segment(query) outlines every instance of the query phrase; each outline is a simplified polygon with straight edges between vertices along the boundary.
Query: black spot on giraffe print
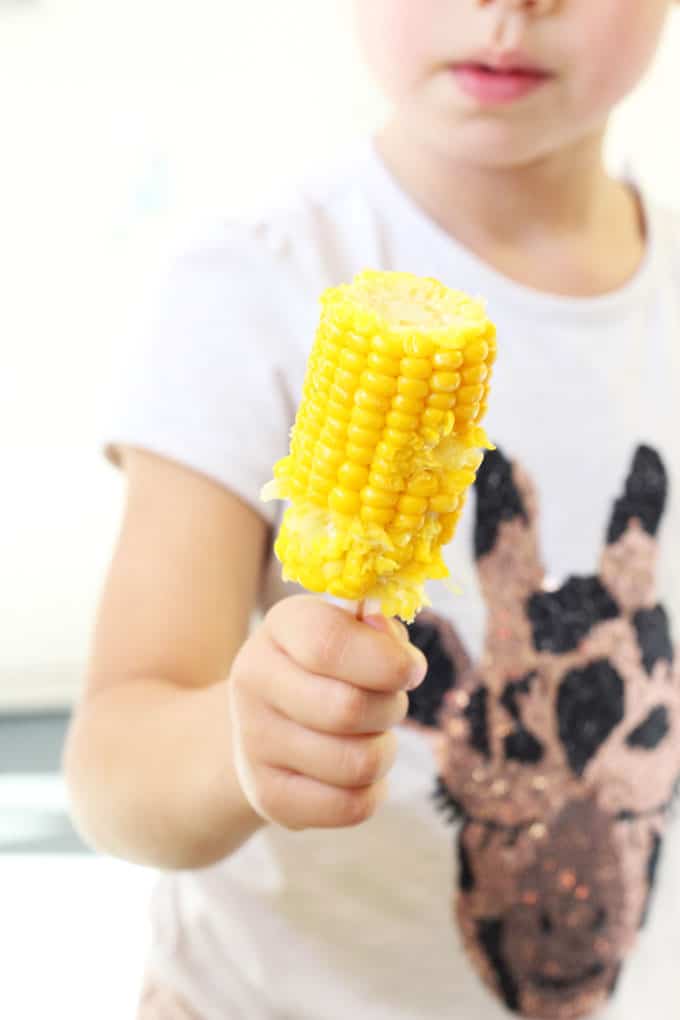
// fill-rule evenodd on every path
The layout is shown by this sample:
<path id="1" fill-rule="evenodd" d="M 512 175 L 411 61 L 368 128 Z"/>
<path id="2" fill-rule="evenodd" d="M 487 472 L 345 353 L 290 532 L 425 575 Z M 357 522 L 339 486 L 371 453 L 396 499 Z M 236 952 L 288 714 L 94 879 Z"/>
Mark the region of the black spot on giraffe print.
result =
<path id="1" fill-rule="evenodd" d="M 671 664 L 673 660 L 673 653 L 668 616 L 663 606 L 658 605 L 651 610 L 640 610 L 633 616 L 633 623 L 635 628 L 645 670 L 650 674 L 658 661 L 664 660 Z"/>
<path id="2" fill-rule="evenodd" d="M 463 713 L 470 726 L 470 735 L 469 740 L 470 746 L 487 758 L 491 756 L 487 723 L 487 710 L 488 690 L 484 687 L 480 687 L 470 695 L 470 701 Z"/>
<path id="3" fill-rule="evenodd" d="M 544 748 L 540 741 L 528 730 L 519 723 L 513 732 L 507 735 L 504 740 L 504 748 L 506 760 L 514 760 L 524 764 L 537 764 L 542 760 L 544 753 Z"/>
<path id="4" fill-rule="evenodd" d="M 410 642 L 423 652 L 427 660 L 427 672 L 423 683 L 409 694 L 409 718 L 425 726 L 435 727 L 438 723 L 438 717 L 444 695 L 457 682 L 457 669 L 456 664 L 445 648 L 440 632 L 436 624 L 417 619 L 408 626 Z"/>
<path id="5" fill-rule="evenodd" d="M 537 592 L 528 599 L 527 610 L 532 629 L 534 647 L 538 651 L 559 654 L 576 649 L 582 640 L 595 625 L 618 616 L 620 612 L 619 607 L 597 576 L 572 576 L 555 592 Z"/>
<path id="6" fill-rule="evenodd" d="M 581 776 L 587 764 L 624 716 L 624 684 L 622 678 L 607 659 L 602 659 L 591 663 L 585 667 L 567 672 L 558 690 L 557 709 L 559 735 L 565 749 L 570 767 L 577 776 Z"/>
<path id="7" fill-rule="evenodd" d="M 625 531 L 631 519 L 637 518 L 648 535 L 656 535 L 666 502 L 668 486 L 666 470 L 660 456 L 654 449 L 643 445 L 638 448 L 634 456 L 633 463 L 625 485 L 624 494 L 616 501 L 607 533 L 607 542 L 611 544 L 617 541 Z"/>
<path id="8" fill-rule="evenodd" d="M 665 706 L 658 706 L 651 711 L 644 721 L 627 736 L 626 743 L 629 747 L 650 750 L 656 748 L 667 735 L 670 729 L 668 711 Z"/>
<path id="9" fill-rule="evenodd" d="M 501 703 L 515 721 L 520 721 L 520 710 L 518 700 L 519 695 L 530 693 L 531 686 L 537 675 L 535 671 L 531 671 L 519 679 L 511 681 L 507 683 L 500 698 Z"/>
<path id="10" fill-rule="evenodd" d="M 511 520 L 519 516 L 528 524 L 528 518 L 521 495 L 512 477 L 512 466 L 499 449 L 487 452 L 477 473 L 475 486 L 477 502 L 474 539 L 475 557 L 478 559 L 492 551 L 496 543 L 501 522 Z"/>
<path id="11" fill-rule="evenodd" d="M 651 847 L 648 860 L 647 871 L 648 891 L 640 922 L 640 927 L 644 927 L 649 916 L 660 858 L 662 845 L 662 837 L 657 833 L 653 833 Z"/>
<path id="12" fill-rule="evenodd" d="M 505 959 L 502 948 L 504 924 L 501 918 L 487 918 L 477 921 L 477 939 L 496 975 L 503 1000 L 507 1008 L 513 1012 L 517 1012 L 519 1008 L 518 986 Z"/>
<path id="13" fill-rule="evenodd" d="M 519 697 L 530 692 L 532 684 L 537 674 L 533 671 L 518 680 L 514 680 L 507 683 L 500 698 L 500 702 L 515 722 L 515 726 L 512 732 L 504 738 L 504 749 L 506 760 L 513 760 L 526 764 L 535 764 L 541 761 L 544 754 L 544 748 L 540 741 L 522 724 Z"/>
<path id="14" fill-rule="evenodd" d="M 609 996 L 612 997 L 616 993 L 620 980 L 623 968 L 621 964 L 616 970 L 608 988 Z"/>
<path id="15" fill-rule="evenodd" d="M 465 814 L 462 803 L 451 792 L 441 776 L 438 775 L 432 797 L 436 807 L 443 815 L 446 821 L 452 824 L 460 820 Z"/>
<path id="16" fill-rule="evenodd" d="M 470 857 L 464 843 L 464 833 L 461 833 L 457 842 L 459 866 L 458 877 L 458 882 L 461 892 L 468 893 L 472 891 L 475 887 L 475 880 Z"/>

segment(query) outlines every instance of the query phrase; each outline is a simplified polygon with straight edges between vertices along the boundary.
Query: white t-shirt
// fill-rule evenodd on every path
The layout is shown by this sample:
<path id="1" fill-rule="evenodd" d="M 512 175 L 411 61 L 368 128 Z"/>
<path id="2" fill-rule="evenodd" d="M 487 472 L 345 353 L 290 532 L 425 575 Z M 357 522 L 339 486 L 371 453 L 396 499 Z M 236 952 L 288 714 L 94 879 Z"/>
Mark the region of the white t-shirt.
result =
<path id="1" fill-rule="evenodd" d="M 368 143 L 342 167 L 308 185 L 285 204 L 249 224 L 224 223 L 175 258 L 123 368 L 125 385 L 115 393 L 102 437 L 113 460 L 117 443 L 147 448 L 204 473 L 239 494 L 276 528 L 283 508 L 258 499 L 275 461 L 285 454 L 318 316 L 318 297 L 324 288 L 344 282 L 366 267 L 414 271 L 484 298 L 499 329 L 499 356 L 486 428 L 495 443 L 531 476 L 540 496 L 540 533 L 544 559 L 554 587 L 571 574 L 591 575 L 597 567 L 614 501 L 622 495 L 634 453 L 641 446 L 657 451 L 665 466 L 670 488 L 661 525 L 660 596 L 672 617 L 680 613 L 679 513 L 680 449 L 680 222 L 647 202 L 649 241 L 645 261 L 630 284 L 604 297 L 576 299 L 546 295 L 511 282 L 456 243 L 408 199 Z M 433 803 L 437 770 L 430 742 L 415 728 L 403 728 L 388 801 L 371 821 L 356 829 L 295 834 L 270 825 L 230 858 L 206 870 L 162 875 L 153 904 L 154 942 L 150 967 L 189 1001 L 202 1020 L 287 1018 L 291 1020 L 499 1020 L 509 1014 L 481 983 L 465 952 L 451 906 L 460 877 L 455 831 Z M 609 1006 L 600 1015 L 608 1020 L 680 1016 L 680 831 L 671 823 L 664 842 L 653 908 Z M 486 611 L 475 569 L 475 500 L 471 499 L 447 557 L 462 594 L 433 583 L 428 590 L 436 613 L 452 621 L 475 661 L 482 652 Z M 273 562 L 263 586 L 263 602 L 268 605 L 285 591 Z"/>

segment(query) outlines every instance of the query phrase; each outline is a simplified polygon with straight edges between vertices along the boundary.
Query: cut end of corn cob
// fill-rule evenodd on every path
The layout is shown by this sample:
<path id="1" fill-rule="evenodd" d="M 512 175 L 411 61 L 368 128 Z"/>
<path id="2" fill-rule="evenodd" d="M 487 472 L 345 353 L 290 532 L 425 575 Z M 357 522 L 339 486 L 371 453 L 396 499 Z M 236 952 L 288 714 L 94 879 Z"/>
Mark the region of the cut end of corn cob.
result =
<path id="1" fill-rule="evenodd" d="M 427 601 L 424 582 L 449 576 L 440 549 L 451 540 L 485 448 L 492 446 L 480 424 L 486 410 L 491 370 L 496 354 L 495 328 L 488 318 L 483 304 L 432 279 L 401 273 L 365 271 L 351 283 L 330 289 L 321 296 L 322 316 L 306 372 L 303 397 L 292 433 L 290 454 L 275 465 L 274 478 L 263 490 L 262 499 L 290 499 L 275 546 L 285 578 L 312 590 L 350 600 L 377 599 L 384 613 L 410 621 Z"/>

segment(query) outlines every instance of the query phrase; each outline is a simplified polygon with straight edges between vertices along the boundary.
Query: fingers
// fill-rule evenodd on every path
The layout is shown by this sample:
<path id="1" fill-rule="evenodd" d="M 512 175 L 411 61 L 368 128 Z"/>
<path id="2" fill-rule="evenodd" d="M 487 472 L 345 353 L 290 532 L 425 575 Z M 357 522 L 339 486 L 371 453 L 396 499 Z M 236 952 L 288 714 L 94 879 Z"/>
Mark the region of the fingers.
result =
<path id="1" fill-rule="evenodd" d="M 265 622 L 269 634 L 278 647 L 305 671 L 345 682 L 365 690 L 385 693 L 411 689 L 422 682 L 428 666 L 422 652 L 406 642 L 396 629 L 382 631 L 363 621 L 358 621 L 338 607 L 311 596 L 299 596 L 282 601 L 270 611 Z"/>
<path id="2" fill-rule="evenodd" d="M 331 678 L 305 672 L 282 652 L 276 648 L 272 659 L 261 656 L 259 661 L 268 663 L 267 668 L 251 672 L 250 689 L 267 704 L 287 718 L 318 732 L 343 735 L 373 734 L 386 731 L 400 724 L 407 716 L 409 705 L 408 696 L 403 690 L 395 693 L 372 692 Z"/>
<path id="3" fill-rule="evenodd" d="M 230 703 L 234 737 L 234 763 L 245 797 L 260 816 L 291 829 L 343 827 L 360 824 L 371 816 L 384 797 L 386 777 L 396 758 L 396 738 L 392 730 L 408 713 L 407 691 L 423 681 L 428 666 L 422 653 L 408 643 L 405 627 L 377 616 L 359 622 L 345 611 L 313 597 L 303 596 L 281 601 L 239 651 L 230 671 Z"/>
<path id="4" fill-rule="evenodd" d="M 394 763 L 397 752 L 397 736 L 392 732 L 370 735 L 344 737 L 316 732 L 270 712 L 265 721 L 266 742 L 259 752 L 259 764 L 299 773 L 323 783 L 341 788 L 359 789 L 375 784 L 385 777 Z M 241 735 L 246 753 L 258 743 L 262 742 L 262 717 L 259 717 L 256 730 L 250 732 L 246 726 Z"/>
<path id="5" fill-rule="evenodd" d="M 259 766 L 258 773 L 259 796 L 261 808 L 268 818 L 294 831 L 312 828 L 335 828 L 356 826 L 368 820 L 375 812 L 387 795 L 387 780 L 359 789 L 345 789 L 329 786 L 309 777 L 269 766 Z"/>

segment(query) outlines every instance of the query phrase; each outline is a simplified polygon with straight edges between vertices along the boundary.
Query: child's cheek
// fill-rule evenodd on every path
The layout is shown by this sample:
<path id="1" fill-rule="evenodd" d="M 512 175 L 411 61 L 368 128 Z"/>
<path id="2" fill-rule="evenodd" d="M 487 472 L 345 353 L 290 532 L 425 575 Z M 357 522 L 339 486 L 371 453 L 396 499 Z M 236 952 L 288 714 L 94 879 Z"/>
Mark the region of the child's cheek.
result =
<path id="1" fill-rule="evenodd" d="M 401 99 L 407 96 L 414 86 L 427 74 L 436 58 L 433 52 L 434 44 L 433 38 L 435 26 L 441 25 L 440 0 L 419 0 L 418 4 L 410 0 L 355 0 L 355 17 L 360 45 L 371 69 L 380 83 L 393 99 Z"/>
<path id="2" fill-rule="evenodd" d="M 632 90 L 644 74 L 653 60 L 665 22 L 668 9 L 667 0 L 606 0 L 594 5 L 588 0 L 576 0 L 570 32 L 574 79 L 579 82 L 580 98 L 593 110 L 608 111 Z M 588 4 L 589 11 L 576 16 L 576 6 Z"/>

